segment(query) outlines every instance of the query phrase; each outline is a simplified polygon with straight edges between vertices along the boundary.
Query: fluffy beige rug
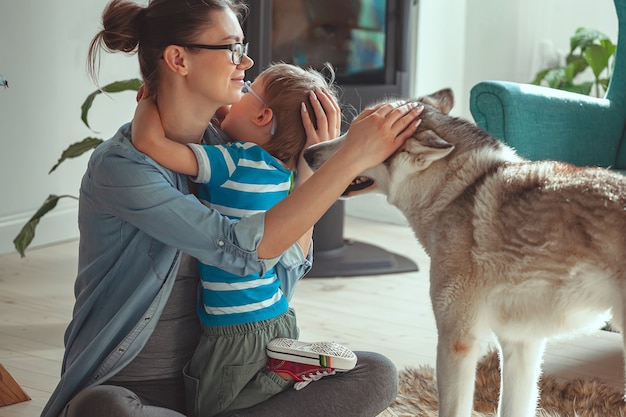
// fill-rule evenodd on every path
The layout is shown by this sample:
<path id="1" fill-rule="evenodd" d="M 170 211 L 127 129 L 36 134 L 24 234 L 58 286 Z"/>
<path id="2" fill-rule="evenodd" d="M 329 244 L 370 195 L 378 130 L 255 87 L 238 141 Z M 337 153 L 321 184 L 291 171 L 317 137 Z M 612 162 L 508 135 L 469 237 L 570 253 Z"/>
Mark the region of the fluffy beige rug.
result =
<path id="1" fill-rule="evenodd" d="M 621 393 L 597 380 L 582 380 L 560 381 L 545 375 L 540 382 L 541 397 L 537 416 L 546 417 L 626 417 L 626 404 Z M 438 408 L 436 382 L 434 370 L 429 365 L 418 368 L 407 368 L 400 372 L 399 394 L 397 400 L 390 408 L 400 417 L 437 417 Z M 471 417 L 494 417 L 498 399 L 500 382 L 498 358 L 496 352 L 491 352 L 482 359 L 477 368 L 476 390 L 474 404 L 475 410 Z"/>

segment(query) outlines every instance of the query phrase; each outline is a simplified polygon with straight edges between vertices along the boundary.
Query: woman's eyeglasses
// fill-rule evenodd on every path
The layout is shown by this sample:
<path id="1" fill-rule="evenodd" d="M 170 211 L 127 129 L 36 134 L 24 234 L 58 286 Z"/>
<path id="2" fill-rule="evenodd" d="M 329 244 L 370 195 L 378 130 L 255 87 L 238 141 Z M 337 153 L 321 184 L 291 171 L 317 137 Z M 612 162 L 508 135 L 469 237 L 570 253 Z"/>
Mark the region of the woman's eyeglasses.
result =
<path id="1" fill-rule="evenodd" d="M 265 101 L 251 88 L 251 81 L 246 81 L 243 86 L 241 90 L 244 94 L 249 92 L 250 93 L 257 99 L 266 107 L 269 108 L 269 107 Z M 273 115 L 272 119 L 272 123 L 271 130 L 270 132 L 272 136 L 274 135 L 276 126 L 275 125 L 275 118 Z"/>
<path id="2" fill-rule="evenodd" d="M 177 44 L 177 46 L 188 48 L 196 48 L 210 50 L 231 50 L 231 55 L 232 63 L 236 65 L 240 64 L 244 55 L 247 55 L 249 43 L 236 42 L 236 43 L 225 45 L 217 45 L 195 44 Z"/>

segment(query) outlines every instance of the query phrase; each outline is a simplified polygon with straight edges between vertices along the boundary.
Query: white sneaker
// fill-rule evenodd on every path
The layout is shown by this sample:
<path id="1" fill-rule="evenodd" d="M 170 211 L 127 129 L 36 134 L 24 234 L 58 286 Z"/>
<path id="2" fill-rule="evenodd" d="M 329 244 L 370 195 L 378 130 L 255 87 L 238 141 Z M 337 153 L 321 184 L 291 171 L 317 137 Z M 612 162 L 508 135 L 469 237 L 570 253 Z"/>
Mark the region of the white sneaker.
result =
<path id="1" fill-rule="evenodd" d="M 354 368 L 357 362 L 357 356 L 349 349 L 342 345 L 332 342 L 317 342 L 309 343 L 287 338 L 277 338 L 270 341 L 267 346 L 266 351 L 268 357 L 293 362 L 319 366 L 327 368 L 332 368 L 338 372 L 343 372 L 348 371 Z"/>

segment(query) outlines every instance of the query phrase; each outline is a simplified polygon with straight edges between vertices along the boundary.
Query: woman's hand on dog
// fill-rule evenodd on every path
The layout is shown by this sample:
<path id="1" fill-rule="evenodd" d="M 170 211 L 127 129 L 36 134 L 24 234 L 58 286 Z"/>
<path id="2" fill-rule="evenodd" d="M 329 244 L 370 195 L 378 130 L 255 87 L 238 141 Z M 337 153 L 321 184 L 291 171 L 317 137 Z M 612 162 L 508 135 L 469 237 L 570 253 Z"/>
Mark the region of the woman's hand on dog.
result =
<path id="1" fill-rule="evenodd" d="M 344 146 L 340 148 L 342 152 L 351 152 L 355 158 L 355 163 L 363 170 L 370 168 L 381 163 L 394 153 L 409 138 L 416 132 L 421 121 L 419 117 L 425 107 L 415 102 L 398 102 L 380 104 L 366 109 L 354 119 L 349 128 Z"/>

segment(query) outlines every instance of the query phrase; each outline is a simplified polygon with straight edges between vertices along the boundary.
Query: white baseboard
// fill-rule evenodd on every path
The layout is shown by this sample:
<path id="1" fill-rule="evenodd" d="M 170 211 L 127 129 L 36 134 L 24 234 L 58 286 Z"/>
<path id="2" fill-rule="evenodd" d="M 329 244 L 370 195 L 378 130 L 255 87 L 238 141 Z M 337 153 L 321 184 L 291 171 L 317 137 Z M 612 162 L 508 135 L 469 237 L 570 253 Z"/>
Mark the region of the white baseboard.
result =
<path id="1" fill-rule="evenodd" d="M 26 256 L 28 256 L 28 250 L 38 247 L 72 239 L 78 238 L 79 234 L 77 221 L 78 215 L 78 210 L 77 203 L 73 203 L 62 206 L 60 205 L 45 215 L 40 221 L 36 230 L 35 237 L 26 252 Z M 0 217 L 0 255 L 12 253 L 17 253 L 14 247 L 13 241 L 15 237 L 34 213 L 19 214 L 21 215 Z"/>

